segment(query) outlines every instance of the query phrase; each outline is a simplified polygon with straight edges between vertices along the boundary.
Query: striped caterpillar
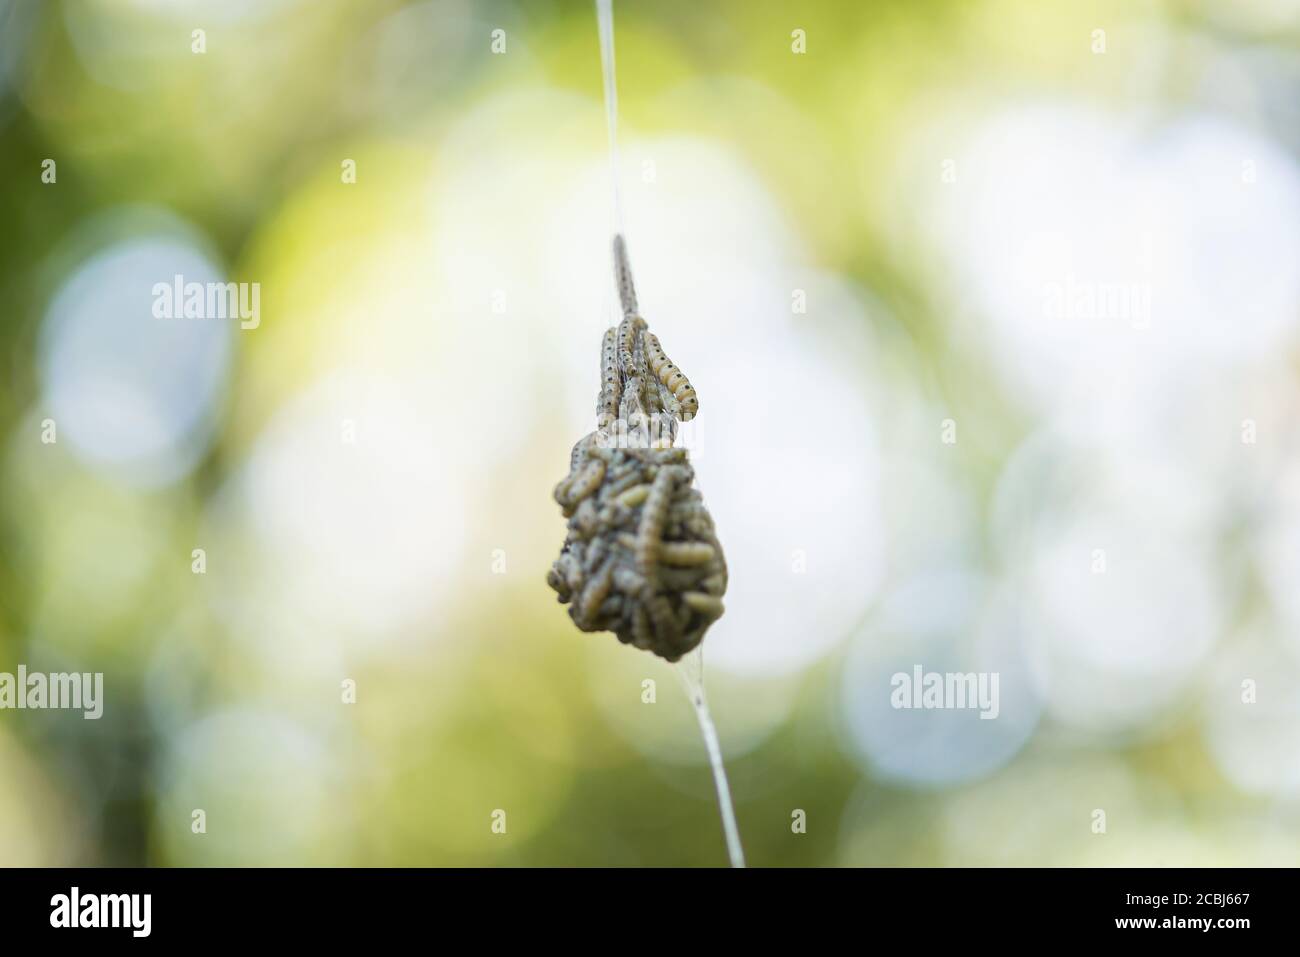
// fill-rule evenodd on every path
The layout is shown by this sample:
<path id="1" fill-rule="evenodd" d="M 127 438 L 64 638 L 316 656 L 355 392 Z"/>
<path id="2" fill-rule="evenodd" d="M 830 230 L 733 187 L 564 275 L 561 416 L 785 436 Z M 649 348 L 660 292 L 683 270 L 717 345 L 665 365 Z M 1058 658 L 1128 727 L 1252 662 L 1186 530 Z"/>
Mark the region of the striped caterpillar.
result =
<path id="1" fill-rule="evenodd" d="M 621 324 L 604 332 L 601 345 L 601 385 L 597 403 L 597 429 L 574 445 L 569 475 L 556 486 L 554 497 L 568 519 L 568 534 L 560 555 L 548 573 L 548 581 L 581 631 L 614 631 L 619 640 L 674 662 L 701 642 L 708 627 L 722 615 L 727 579 L 726 560 L 700 493 L 692 488 L 694 473 L 685 450 L 673 447 L 678 422 L 691 420 L 700 408 L 695 388 L 668 356 L 639 313 L 623 238 L 614 237 L 615 277 L 624 314 Z"/>

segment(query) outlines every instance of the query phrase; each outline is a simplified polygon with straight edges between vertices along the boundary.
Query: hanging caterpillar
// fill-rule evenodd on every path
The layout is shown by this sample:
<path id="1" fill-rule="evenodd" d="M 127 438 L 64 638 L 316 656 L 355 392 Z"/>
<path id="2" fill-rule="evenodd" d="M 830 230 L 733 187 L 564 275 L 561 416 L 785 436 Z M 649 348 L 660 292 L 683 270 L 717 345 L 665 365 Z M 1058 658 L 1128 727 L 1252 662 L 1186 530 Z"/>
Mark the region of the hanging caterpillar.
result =
<path id="1" fill-rule="evenodd" d="M 696 392 L 683 372 L 671 362 L 661 346 L 656 335 L 647 333 L 646 337 L 649 366 L 654 374 L 671 395 L 677 406 L 674 410 L 682 421 L 690 421 L 698 412 L 699 404 Z"/>
<path id="2" fill-rule="evenodd" d="M 597 401 L 597 429 L 574 445 L 569 475 L 556 486 L 554 497 L 569 520 L 566 541 L 547 579 L 581 631 L 613 631 L 620 640 L 674 662 L 701 642 L 708 627 L 722 615 L 728 574 L 722 549 L 700 493 L 691 487 L 694 475 L 685 450 L 673 447 L 678 422 L 691 420 L 699 411 L 698 394 L 683 372 L 670 359 L 639 313 L 623 238 L 614 237 L 615 277 L 624 313 L 621 324 L 604 332 L 601 345 L 601 386 Z"/>

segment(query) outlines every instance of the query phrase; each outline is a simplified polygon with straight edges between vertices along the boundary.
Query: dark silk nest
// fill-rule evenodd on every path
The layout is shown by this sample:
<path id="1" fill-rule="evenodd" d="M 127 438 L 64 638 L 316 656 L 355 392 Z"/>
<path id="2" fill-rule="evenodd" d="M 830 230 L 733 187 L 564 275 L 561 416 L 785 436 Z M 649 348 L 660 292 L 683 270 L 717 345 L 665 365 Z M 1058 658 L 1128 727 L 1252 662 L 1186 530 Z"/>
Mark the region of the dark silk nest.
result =
<path id="1" fill-rule="evenodd" d="M 701 494 L 691 486 L 695 476 L 685 449 L 673 448 L 677 422 L 691 419 L 698 409 L 698 397 L 686 377 L 669 359 L 637 310 L 623 241 L 615 237 L 616 276 L 626 318 L 604 334 L 601 359 L 602 386 L 597 405 L 597 429 L 574 446 L 569 475 L 557 485 L 554 495 L 569 521 L 566 541 L 547 578 L 577 626 L 584 632 L 613 631 L 620 640 L 674 662 L 701 643 L 709 626 L 722 615 L 727 579 L 726 561 Z"/>

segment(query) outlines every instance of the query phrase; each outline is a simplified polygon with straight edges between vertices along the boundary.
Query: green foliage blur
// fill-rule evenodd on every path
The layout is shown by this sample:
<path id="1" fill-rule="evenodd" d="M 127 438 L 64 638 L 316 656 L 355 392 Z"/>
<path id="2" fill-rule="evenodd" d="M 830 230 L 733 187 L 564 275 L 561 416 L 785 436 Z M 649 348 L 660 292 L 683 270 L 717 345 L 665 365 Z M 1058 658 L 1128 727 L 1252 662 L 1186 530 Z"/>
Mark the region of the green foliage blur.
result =
<path id="1" fill-rule="evenodd" d="M 608 190 L 596 14 L 588 2 L 0 0 L 0 292 L 4 385 L 0 392 L 0 668 L 104 673 L 105 714 L 0 710 L 0 865 L 723 866 L 726 857 L 704 751 L 671 667 L 602 635 L 579 634 L 544 583 L 564 526 L 550 495 L 596 396 L 595 361 L 607 289 Z M 984 305 L 945 260 L 943 229 L 916 206 L 943 191 L 942 163 L 961 149 L 957 137 L 1009 102 L 1061 108 L 1236 111 L 1235 96 L 1254 105 L 1248 125 L 1295 167 L 1300 31 L 1279 5 L 1253 0 L 1235 16 L 1202 2 L 1053 4 L 1030 0 L 668 3 L 616 3 L 618 78 L 631 242 L 644 302 L 667 317 L 666 347 L 701 386 L 703 429 L 740 403 L 706 344 L 748 336 L 740 324 L 708 331 L 671 317 L 669 286 L 741 304 L 747 243 L 791 244 L 800 274 L 779 289 L 830 281 L 854 306 L 792 328 L 811 382 L 833 366 L 864 395 L 882 449 L 916 417 L 930 436 L 951 413 L 964 431 L 939 471 L 965 502 L 960 561 L 984 578 L 1000 576 L 997 501 L 1005 469 L 1045 414 L 980 347 Z M 800 651 L 751 663 L 725 617 L 705 671 L 751 866 L 1285 863 L 1300 849 L 1296 778 L 1255 780 L 1215 750 L 1198 695 L 1225 674 L 1206 651 L 1154 702 L 1119 733 L 1087 727 L 1052 700 L 1005 756 L 958 780 L 900 771 L 852 730 L 855 688 L 852 649 L 876 641 L 918 661 L 911 626 L 879 629 L 909 541 L 958 534 L 919 488 L 906 514 L 885 482 L 822 493 L 882 529 L 874 547 L 846 532 L 833 563 L 842 577 L 787 597 L 807 624 L 770 637 Z M 211 265 L 213 279 L 261 284 L 261 325 L 161 343 L 112 324 L 127 297 L 148 330 L 150 273 L 118 295 L 73 282 L 93 257 L 149 237 Z M 723 505 L 722 542 L 735 541 L 733 622 L 763 619 L 753 600 L 808 543 L 776 534 L 771 557 L 753 553 L 765 515 L 699 457 L 705 497 Z M 1215 642 L 1267 616 L 1268 600 L 1249 584 L 1236 592 Z M 1249 527 L 1239 522 L 1216 545 L 1221 577 L 1248 576 Z M 672 243 L 709 229 L 723 272 L 697 277 Z M 1279 761 L 1298 758 L 1292 708 L 1269 725 Z M 500 440 L 453 423 L 479 412 L 520 431 Z M 797 433 L 769 455 L 769 467 L 804 450 Z M 835 542 L 829 503 L 808 512 Z M 100 316 L 102 337 L 70 336 Z M 1108 809 L 1109 832 L 1094 831 L 1095 808 Z M 780 381 L 754 383 L 775 403 Z"/>

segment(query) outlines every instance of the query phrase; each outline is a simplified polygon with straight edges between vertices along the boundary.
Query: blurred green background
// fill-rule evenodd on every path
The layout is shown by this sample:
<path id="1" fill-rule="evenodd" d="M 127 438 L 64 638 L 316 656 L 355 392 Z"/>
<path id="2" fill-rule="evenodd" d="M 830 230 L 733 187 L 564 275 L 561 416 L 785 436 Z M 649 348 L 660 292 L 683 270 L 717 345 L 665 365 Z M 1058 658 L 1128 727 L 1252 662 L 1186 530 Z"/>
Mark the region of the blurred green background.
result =
<path id="1" fill-rule="evenodd" d="M 1300 6 L 1287 0 L 1127 2 L 676 2 L 615 4 L 626 227 L 644 315 L 701 392 L 702 413 L 685 436 L 732 567 L 727 613 L 705 642 L 706 675 L 751 865 L 1295 864 L 1300 843 Z M 565 527 L 550 496 L 574 441 L 592 428 L 600 333 L 616 314 L 609 258 L 609 178 L 595 17 L 591 3 L 357 0 L 0 0 L 0 287 L 5 387 L 0 392 L 0 670 L 104 672 L 104 718 L 67 711 L 0 711 L 0 865 L 721 865 L 726 859 L 703 748 L 671 668 L 604 635 L 580 635 L 544 583 Z M 893 709 L 890 676 L 914 668 L 999 674 L 1000 715 Z M 175 277 L 259 284 L 260 320 L 154 318 L 152 289 Z"/>

